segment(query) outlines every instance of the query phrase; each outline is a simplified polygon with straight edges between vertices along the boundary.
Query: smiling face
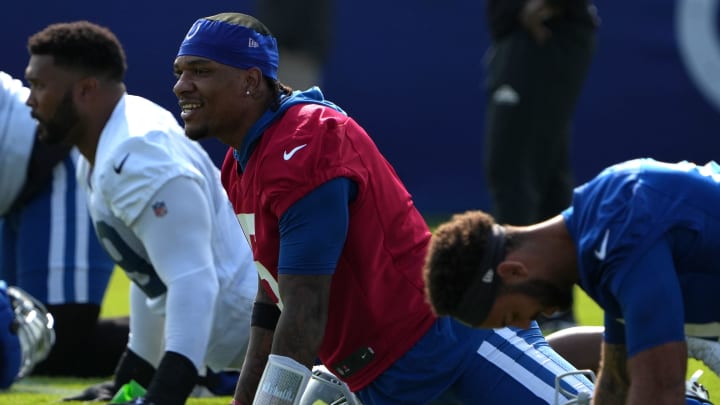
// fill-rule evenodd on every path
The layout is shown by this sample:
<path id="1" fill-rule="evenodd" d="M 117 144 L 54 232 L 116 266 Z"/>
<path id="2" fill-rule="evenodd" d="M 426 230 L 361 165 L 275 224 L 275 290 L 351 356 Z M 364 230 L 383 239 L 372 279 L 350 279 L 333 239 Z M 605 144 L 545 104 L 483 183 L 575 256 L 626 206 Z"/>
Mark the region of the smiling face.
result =
<path id="1" fill-rule="evenodd" d="M 173 88 L 182 110 L 181 117 L 185 124 L 185 133 L 190 139 L 197 140 L 212 136 L 216 137 L 227 144 L 232 145 L 234 137 L 240 130 L 242 134 L 254 123 L 248 118 L 248 111 L 252 99 L 247 93 L 254 85 L 248 78 L 248 71 L 221 64 L 205 58 L 190 56 L 181 56 L 175 59 L 174 70 L 177 80 Z"/>
<path id="2" fill-rule="evenodd" d="M 26 68 L 25 75 L 31 91 L 26 103 L 31 109 L 31 114 L 38 122 L 38 135 L 41 141 L 49 143 L 59 143 L 76 144 L 79 135 L 80 117 L 73 96 L 75 86 L 80 78 L 78 74 L 56 66 L 51 55 L 32 55 Z"/>

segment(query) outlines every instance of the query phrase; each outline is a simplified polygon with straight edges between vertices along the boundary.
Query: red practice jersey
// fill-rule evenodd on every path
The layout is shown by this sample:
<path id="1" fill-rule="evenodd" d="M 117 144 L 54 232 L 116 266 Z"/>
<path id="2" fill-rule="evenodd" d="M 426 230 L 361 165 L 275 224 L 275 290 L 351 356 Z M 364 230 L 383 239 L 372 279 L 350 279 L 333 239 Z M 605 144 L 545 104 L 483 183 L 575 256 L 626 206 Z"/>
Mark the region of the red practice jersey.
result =
<path id="1" fill-rule="evenodd" d="M 327 327 L 319 353 L 322 362 L 347 382 L 354 392 L 368 384 L 411 348 L 436 320 L 425 300 L 421 272 L 430 238 L 429 229 L 393 168 L 381 154 L 367 133 L 352 119 L 330 108 L 315 104 L 299 104 L 291 107 L 263 133 L 251 154 L 244 172 L 240 173 L 231 148 L 227 153 L 222 169 L 222 179 L 244 232 L 251 244 L 256 265 L 264 287 L 282 309 L 282 298 L 278 295 L 279 219 L 289 207 L 317 187 L 334 178 L 343 177 L 350 179 L 357 185 L 357 198 L 351 203 L 347 238 L 332 280 Z M 355 370 L 353 364 L 363 363 L 367 355 L 373 357 L 370 362 Z"/>

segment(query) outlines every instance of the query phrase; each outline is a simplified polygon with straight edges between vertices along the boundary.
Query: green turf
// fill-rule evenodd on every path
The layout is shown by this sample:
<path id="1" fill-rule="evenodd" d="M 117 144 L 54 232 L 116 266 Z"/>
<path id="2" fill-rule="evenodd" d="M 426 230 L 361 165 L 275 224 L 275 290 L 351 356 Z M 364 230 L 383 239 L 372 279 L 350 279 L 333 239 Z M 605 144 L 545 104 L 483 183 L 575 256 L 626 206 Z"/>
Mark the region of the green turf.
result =
<path id="1" fill-rule="evenodd" d="M 102 381 L 97 379 L 46 378 L 36 377 L 29 377 L 13 385 L 9 391 L 0 393 L 0 404 L 58 404 L 63 397 L 80 392 L 84 387 Z M 116 271 L 111 281 L 101 315 L 107 317 L 126 315 L 129 311 L 127 290 L 129 284 L 126 276 L 120 271 Z M 576 313 L 579 323 L 583 325 L 602 325 L 602 310 L 579 289 L 576 292 Z M 707 387 L 711 395 L 711 399 L 720 397 L 720 379 L 696 360 L 690 360 L 688 367 L 688 376 L 701 367 L 705 372 L 699 381 Z M 191 405 L 227 405 L 230 401 L 231 397 L 215 397 L 213 398 L 191 398 L 187 403 Z M 75 401 L 66 404 L 82 404 L 83 402 Z"/>

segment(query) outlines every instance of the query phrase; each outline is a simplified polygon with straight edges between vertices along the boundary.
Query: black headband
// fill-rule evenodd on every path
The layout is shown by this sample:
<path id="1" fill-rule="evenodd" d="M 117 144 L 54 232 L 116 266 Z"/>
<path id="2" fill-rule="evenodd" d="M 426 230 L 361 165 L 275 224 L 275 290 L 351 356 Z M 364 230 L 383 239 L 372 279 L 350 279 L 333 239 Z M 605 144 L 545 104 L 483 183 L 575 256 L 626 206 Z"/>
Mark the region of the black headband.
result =
<path id="1" fill-rule="evenodd" d="M 486 244 L 485 254 L 482 259 L 479 269 L 470 285 L 466 290 L 453 316 L 460 321 L 470 326 L 474 327 L 483 323 L 492 307 L 496 296 L 499 283 L 499 278 L 496 273 L 496 269 L 499 263 L 504 259 L 505 241 L 505 231 L 503 227 L 497 224 L 494 224 Z"/>

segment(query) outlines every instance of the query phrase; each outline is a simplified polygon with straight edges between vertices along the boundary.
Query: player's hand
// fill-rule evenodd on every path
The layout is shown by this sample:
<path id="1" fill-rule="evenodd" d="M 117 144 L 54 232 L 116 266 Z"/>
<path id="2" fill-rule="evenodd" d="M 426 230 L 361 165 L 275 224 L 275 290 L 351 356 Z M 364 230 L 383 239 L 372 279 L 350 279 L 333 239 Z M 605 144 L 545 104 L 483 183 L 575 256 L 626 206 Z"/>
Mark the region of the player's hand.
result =
<path id="1" fill-rule="evenodd" d="M 63 398 L 63 401 L 108 401 L 112 399 L 117 389 L 113 381 L 106 381 L 89 387 L 79 394 L 79 395 Z"/>
<path id="2" fill-rule="evenodd" d="M 552 33 L 545 24 L 545 21 L 559 13 L 559 9 L 548 4 L 547 0 L 528 0 L 520 11 L 519 18 L 521 23 L 536 41 L 537 43 L 542 44 L 549 39 Z"/>

